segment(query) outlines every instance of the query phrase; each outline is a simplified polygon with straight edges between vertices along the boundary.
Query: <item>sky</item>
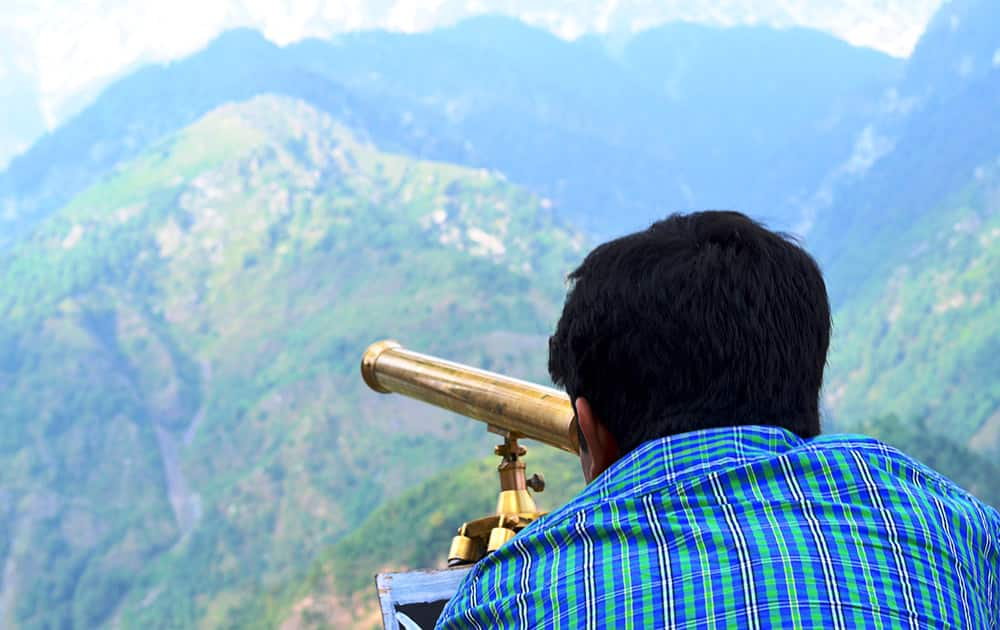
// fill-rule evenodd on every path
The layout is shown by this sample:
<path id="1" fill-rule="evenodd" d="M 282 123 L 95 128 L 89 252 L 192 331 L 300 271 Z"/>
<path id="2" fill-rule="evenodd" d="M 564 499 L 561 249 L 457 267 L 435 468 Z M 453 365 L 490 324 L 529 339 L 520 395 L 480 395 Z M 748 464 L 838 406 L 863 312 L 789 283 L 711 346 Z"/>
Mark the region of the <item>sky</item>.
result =
<path id="1" fill-rule="evenodd" d="M 897 56 L 907 56 L 942 0 L 167 0 L 2 0 L 0 7 L 0 79 L 37 92 L 46 126 L 51 128 L 94 96 L 108 81 L 141 64 L 175 59 L 196 51 L 228 27 L 252 26 L 280 45 L 308 37 L 326 37 L 339 32 L 376 28 L 407 32 L 426 30 L 481 13 L 504 13 L 548 29 L 569 40 L 586 33 L 630 34 L 668 21 L 683 20 L 717 25 L 764 24 L 782 27 L 805 26 L 826 31 L 857 45 L 873 47 Z"/>

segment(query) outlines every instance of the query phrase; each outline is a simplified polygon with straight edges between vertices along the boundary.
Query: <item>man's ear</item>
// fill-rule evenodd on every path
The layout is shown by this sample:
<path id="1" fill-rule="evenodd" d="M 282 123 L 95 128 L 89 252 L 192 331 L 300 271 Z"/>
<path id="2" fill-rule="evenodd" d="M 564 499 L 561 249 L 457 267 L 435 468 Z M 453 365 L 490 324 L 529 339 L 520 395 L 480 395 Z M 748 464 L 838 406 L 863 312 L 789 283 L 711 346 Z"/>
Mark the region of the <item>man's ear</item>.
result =
<path id="1" fill-rule="evenodd" d="M 579 426 L 585 439 L 589 457 L 584 460 L 585 467 L 584 475 L 588 483 L 605 471 L 621 457 L 620 449 L 616 439 L 603 422 L 596 415 L 587 399 L 581 396 L 575 399 L 575 408 Z M 589 463 L 589 470 L 585 469 Z"/>

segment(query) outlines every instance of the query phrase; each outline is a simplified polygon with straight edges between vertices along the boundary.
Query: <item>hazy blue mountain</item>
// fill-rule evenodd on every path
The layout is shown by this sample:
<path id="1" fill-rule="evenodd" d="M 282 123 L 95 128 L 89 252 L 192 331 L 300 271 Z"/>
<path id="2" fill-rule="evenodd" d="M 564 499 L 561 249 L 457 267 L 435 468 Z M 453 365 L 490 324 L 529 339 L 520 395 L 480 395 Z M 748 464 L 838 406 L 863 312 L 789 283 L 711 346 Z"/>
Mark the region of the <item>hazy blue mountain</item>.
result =
<path id="1" fill-rule="evenodd" d="M 570 43 L 506 18 L 479 18 L 432 34 L 409 36 L 374 33 L 340 36 L 334 46 L 313 40 L 292 47 L 316 70 L 366 94 L 441 112 L 472 154 L 475 163 L 496 168 L 550 197 L 585 226 L 608 233 L 640 225 L 671 211 L 696 207 L 742 207 L 788 225 L 795 219 L 786 211 L 790 180 L 806 190 L 848 153 L 860 127 L 856 113 L 894 82 L 901 63 L 878 52 L 854 48 L 822 33 L 758 28 L 717 29 L 681 24 L 640 34 L 619 54 L 611 54 L 593 38 Z"/>
<path id="2" fill-rule="evenodd" d="M 186 126 L 210 110 L 225 103 L 241 101 L 259 94 L 276 93 L 300 98 L 333 115 L 361 133 L 401 139 L 409 132 L 396 114 L 388 114 L 376 104 L 361 101 L 336 84 L 294 63 L 284 52 L 254 31 L 238 30 L 224 34 L 201 53 L 169 65 L 145 67 L 109 86 L 93 104 L 33 145 L 29 151 L 14 160 L 0 176 L 0 247 L 29 230 L 36 222 L 86 188 L 112 173 L 119 163 L 141 153 L 164 136 Z"/>
<path id="3" fill-rule="evenodd" d="M 674 148 L 683 157 L 682 172 L 694 207 L 737 207 L 785 225 L 796 218 L 790 200 L 815 187 L 829 170 L 851 153 L 854 142 L 886 90 L 898 79 L 902 69 L 900 62 L 869 49 L 851 47 L 830 36 L 803 29 L 780 30 L 749 27 L 722 29 L 690 24 L 672 24 L 637 35 L 624 49 L 624 63 L 651 89 L 668 100 L 671 106 L 658 136 L 655 132 L 650 140 Z"/>
<path id="4" fill-rule="evenodd" d="M 856 49 L 820 33 L 763 29 L 721 30 L 682 26 L 644 35 L 618 59 L 592 38 L 570 43 L 508 18 L 478 18 L 430 34 L 409 35 L 375 32 L 341 36 L 332 41 L 310 40 L 281 50 L 250 30 L 226 34 L 202 52 L 177 63 L 143 69 L 113 84 L 92 105 L 12 163 L 0 179 L 0 207 L 5 221 L 0 246 L 30 229 L 33 222 L 113 170 L 114 166 L 217 105 L 263 93 L 278 93 L 304 99 L 389 148 L 420 157 L 496 169 L 548 197 L 579 224 L 606 233 L 642 224 L 671 211 L 699 206 L 736 207 L 767 214 L 780 224 L 792 223 L 795 213 L 784 201 L 795 187 L 811 188 L 817 175 L 831 169 L 859 130 L 849 106 L 879 93 L 892 78 L 899 62 L 879 53 Z M 728 47 L 759 52 L 734 57 L 730 76 L 753 78 L 732 82 L 732 88 L 709 88 L 724 62 L 715 51 Z M 737 116 L 721 114 L 725 102 L 747 103 Z M 815 129 L 828 131 L 806 147 L 799 139 Z M 683 43 L 703 34 L 713 44 L 704 48 Z M 668 73 L 687 68 L 665 87 L 659 68 Z M 809 66 L 838 80 L 816 81 Z"/>
<path id="5" fill-rule="evenodd" d="M 940 68 L 948 66 L 940 60 L 955 59 L 967 44 L 965 38 L 944 36 L 942 31 L 957 9 L 962 9 L 960 23 L 987 24 L 979 29 L 994 30 L 994 41 L 1000 46 L 1000 6 L 982 0 L 947 4 L 935 18 L 932 29 L 907 67 L 899 98 L 910 101 L 901 112 L 872 120 L 886 147 L 879 159 L 837 190 L 835 203 L 819 217 L 809 242 L 829 269 L 835 301 L 842 301 L 869 277 L 883 273 L 898 263 L 921 239 L 923 220 L 934 220 L 940 213 L 939 206 L 966 186 L 974 186 L 977 169 L 988 166 L 1000 153 L 1000 63 L 982 73 L 961 78 Z M 852 246 L 853 243 L 878 241 L 879 249 Z M 923 92 L 919 95 L 907 92 L 920 78 Z"/>
<path id="6" fill-rule="evenodd" d="M 996 3 L 985 0 L 952 0 L 942 6 L 931 21 L 909 60 L 903 90 L 921 99 L 946 98 L 968 85 L 995 73 L 1000 66 L 1000 14 Z"/>
<path id="7" fill-rule="evenodd" d="M 964 37 L 946 37 L 954 10 L 960 11 L 960 25 L 974 18 L 987 29 L 998 30 L 1000 6 L 986 2 L 957 2 L 945 6 L 907 68 L 907 85 L 920 76 L 924 92 L 886 126 L 885 155 L 833 192 L 834 201 L 817 219 L 808 241 L 824 267 L 838 317 L 824 400 L 839 426 L 848 426 L 864 415 L 898 413 L 905 422 L 920 419 L 929 431 L 965 442 L 984 453 L 996 453 L 1000 440 L 1000 386 L 997 382 L 1000 351 L 1000 295 L 997 280 L 1000 255 L 1000 67 L 962 79 L 942 70 L 941 60 L 952 59 L 969 44 Z"/>
<path id="8" fill-rule="evenodd" d="M 289 49 L 314 72 L 325 74 L 371 100 L 395 103 L 406 117 L 424 121 L 430 114 L 429 133 L 455 138 L 464 154 L 442 154 L 433 147 L 409 147 L 425 156 L 502 170 L 510 177 L 551 198 L 569 215 L 602 228 L 652 216 L 651 205 L 669 206 L 680 194 L 675 176 L 680 164 L 670 147 L 642 142 L 644 134 L 657 125 L 661 102 L 628 74 L 598 46 L 569 43 L 508 18 L 477 18 L 449 29 L 418 35 L 367 33 L 340 36 L 332 43 L 308 40 Z"/>

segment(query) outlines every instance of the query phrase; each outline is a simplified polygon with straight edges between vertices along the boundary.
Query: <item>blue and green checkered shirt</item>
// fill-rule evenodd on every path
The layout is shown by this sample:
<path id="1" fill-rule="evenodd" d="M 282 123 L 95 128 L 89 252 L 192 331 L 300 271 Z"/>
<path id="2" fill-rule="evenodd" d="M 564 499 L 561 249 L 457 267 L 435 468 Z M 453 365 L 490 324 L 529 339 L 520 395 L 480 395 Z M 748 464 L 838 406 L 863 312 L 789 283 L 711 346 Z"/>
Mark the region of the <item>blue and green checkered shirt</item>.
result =
<path id="1" fill-rule="evenodd" d="M 621 459 L 568 504 L 526 528 L 510 542 L 474 567 L 439 619 L 438 628 L 801 628 L 1000 628 L 1000 515 L 937 473 L 877 440 L 857 435 L 833 435 L 804 440 L 785 430 L 761 426 L 706 430 L 647 442 Z"/>

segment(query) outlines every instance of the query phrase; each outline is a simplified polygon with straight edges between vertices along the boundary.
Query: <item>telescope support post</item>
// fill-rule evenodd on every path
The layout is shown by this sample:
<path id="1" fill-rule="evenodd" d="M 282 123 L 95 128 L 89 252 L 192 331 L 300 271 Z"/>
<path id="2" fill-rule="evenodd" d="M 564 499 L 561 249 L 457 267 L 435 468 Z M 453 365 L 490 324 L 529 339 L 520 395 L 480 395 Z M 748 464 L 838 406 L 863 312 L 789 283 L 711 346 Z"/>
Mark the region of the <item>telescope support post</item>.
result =
<path id="1" fill-rule="evenodd" d="M 518 443 L 518 435 L 503 431 L 504 443 L 495 447 L 495 454 L 502 459 L 497 467 L 500 486 L 496 514 L 465 523 L 460 527 L 450 546 L 447 565 L 456 566 L 475 563 L 490 552 L 494 551 L 514 537 L 516 533 L 545 513 L 539 512 L 528 488 L 540 493 L 544 488 L 544 478 L 537 474 L 526 480 L 526 467 L 523 457 L 528 451 Z"/>

